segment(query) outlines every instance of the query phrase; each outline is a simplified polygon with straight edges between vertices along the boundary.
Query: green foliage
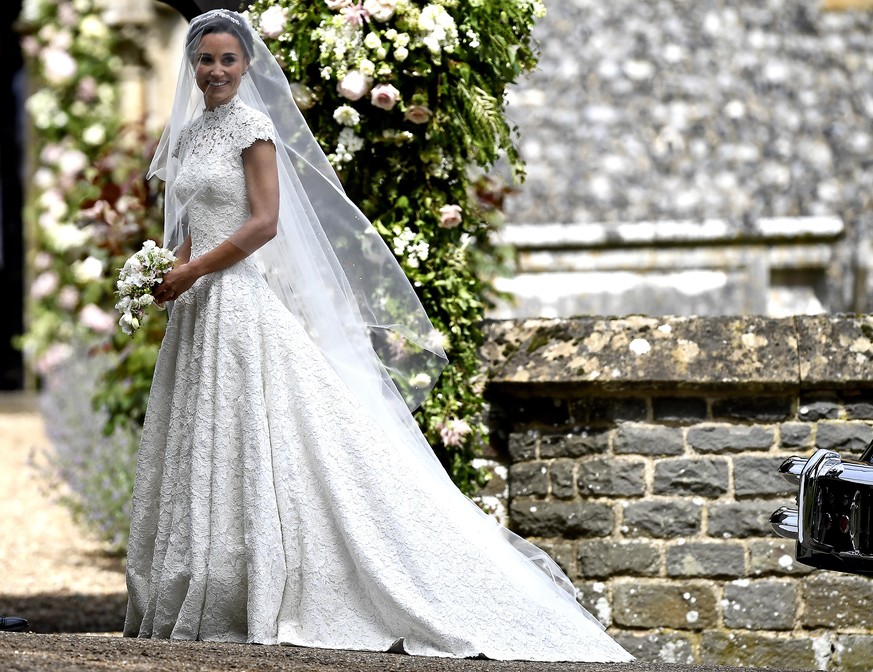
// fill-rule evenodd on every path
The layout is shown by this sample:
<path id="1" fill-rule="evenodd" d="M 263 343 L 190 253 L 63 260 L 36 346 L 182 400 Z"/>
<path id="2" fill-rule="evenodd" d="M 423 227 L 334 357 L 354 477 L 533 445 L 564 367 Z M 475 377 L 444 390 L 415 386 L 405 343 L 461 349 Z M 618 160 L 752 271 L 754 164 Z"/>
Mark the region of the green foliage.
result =
<path id="1" fill-rule="evenodd" d="M 258 0 L 249 8 L 249 18 L 285 69 L 297 101 L 315 135 L 338 172 L 350 198 L 362 208 L 394 252 L 413 283 L 433 323 L 443 334 L 450 362 L 430 397 L 416 414 L 423 431 L 457 484 L 469 493 L 482 483 L 483 475 L 471 465 L 486 436 L 482 421 L 484 381 L 476 352 L 482 340 L 480 325 L 492 293 L 491 276 L 503 263 L 503 254 L 491 243 L 508 186 L 486 172 L 497 164 L 506 164 L 515 182 L 524 178 L 515 143 L 515 130 L 506 121 L 504 106 L 507 87 L 535 66 L 537 56 L 530 35 L 535 21 L 544 11 L 541 3 L 530 0 L 365 0 L 360 5 L 340 0 Z"/>

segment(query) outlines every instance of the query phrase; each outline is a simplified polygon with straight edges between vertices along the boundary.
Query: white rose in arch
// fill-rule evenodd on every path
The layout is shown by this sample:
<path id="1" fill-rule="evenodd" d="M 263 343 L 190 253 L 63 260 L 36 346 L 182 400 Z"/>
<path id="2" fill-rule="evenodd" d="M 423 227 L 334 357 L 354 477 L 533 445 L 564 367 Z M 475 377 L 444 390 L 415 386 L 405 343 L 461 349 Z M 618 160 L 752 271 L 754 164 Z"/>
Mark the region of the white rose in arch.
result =
<path id="1" fill-rule="evenodd" d="M 432 116 L 432 112 L 427 106 L 421 105 L 413 105 L 408 107 L 404 116 L 406 120 L 416 124 L 423 124 L 428 122 Z"/>
<path id="2" fill-rule="evenodd" d="M 439 211 L 440 213 L 440 219 L 439 226 L 448 229 L 457 227 L 462 221 L 462 210 L 460 206 L 456 204 L 449 204 L 441 207 Z"/>
<path id="3" fill-rule="evenodd" d="M 355 101 L 360 99 L 369 92 L 372 86 L 372 78 L 366 76 L 361 72 L 357 70 L 350 70 L 337 85 L 337 89 L 340 95 L 350 100 Z"/>
<path id="4" fill-rule="evenodd" d="M 42 57 L 45 77 L 51 83 L 56 85 L 65 83 L 74 76 L 77 70 L 77 66 L 75 61 L 66 51 L 50 48 L 43 51 Z"/>
<path id="5" fill-rule="evenodd" d="M 371 95 L 371 103 L 375 106 L 384 110 L 389 110 L 393 109 L 399 100 L 400 96 L 400 92 L 397 88 L 390 84 L 381 84 L 373 88 Z"/>
<path id="6" fill-rule="evenodd" d="M 368 13 L 372 19 L 381 22 L 387 21 L 394 15 L 397 3 L 397 0 L 364 0 L 363 7 Z"/>
<path id="7" fill-rule="evenodd" d="M 278 37 L 285 30 L 286 16 L 284 8 L 276 5 L 270 7 L 261 14 L 260 21 L 261 32 L 267 37 L 274 38 Z"/>
<path id="8" fill-rule="evenodd" d="M 423 389 L 431 385 L 432 380 L 431 376 L 426 373 L 421 372 L 417 374 L 413 377 L 409 381 L 412 386 L 418 389 Z"/>
<path id="9" fill-rule="evenodd" d="M 74 262 L 72 266 L 72 271 L 76 281 L 81 284 L 85 284 L 96 281 L 102 278 L 103 274 L 103 261 L 89 255 L 86 259 Z"/>

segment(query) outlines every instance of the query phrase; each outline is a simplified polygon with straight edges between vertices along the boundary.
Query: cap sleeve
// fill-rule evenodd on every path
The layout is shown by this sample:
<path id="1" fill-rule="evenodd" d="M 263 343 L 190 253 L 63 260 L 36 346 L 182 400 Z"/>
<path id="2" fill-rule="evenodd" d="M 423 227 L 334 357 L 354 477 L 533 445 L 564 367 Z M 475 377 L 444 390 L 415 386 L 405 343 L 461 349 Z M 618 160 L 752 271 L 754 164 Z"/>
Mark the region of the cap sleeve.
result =
<path id="1" fill-rule="evenodd" d="M 240 123 L 233 133 L 233 139 L 236 149 L 240 152 L 249 147 L 259 140 L 266 140 L 275 143 L 275 134 L 273 125 L 269 118 L 261 112 L 251 108 L 246 108 L 244 114 L 240 115 Z"/>

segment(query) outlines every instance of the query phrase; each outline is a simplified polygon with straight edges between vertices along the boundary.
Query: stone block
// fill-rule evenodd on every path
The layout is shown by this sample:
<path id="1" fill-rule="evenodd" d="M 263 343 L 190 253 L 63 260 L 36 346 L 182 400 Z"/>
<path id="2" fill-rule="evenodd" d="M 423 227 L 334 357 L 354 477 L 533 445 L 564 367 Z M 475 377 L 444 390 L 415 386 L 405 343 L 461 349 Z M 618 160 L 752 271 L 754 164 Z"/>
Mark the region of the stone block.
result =
<path id="1" fill-rule="evenodd" d="M 603 578 L 615 575 L 655 576 L 659 573 L 661 564 L 661 552 L 657 544 L 643 540 L 587 540 L 578 542 L 577 549 L 578 570 L 580 578 Z"/>
<path id="2" fill-rule="evenodd" d="M 689 500 L 678 499 L 659 499 L 633 502 L 624 506 L 622 531 L 626 536 L 637 537 L 673 538 L 689 536 L 698 533 L 701 527 L 702 506 Z"/>
<path id="3" fill-rule="evenodd" d="M 625 423 L 617 431 L 614 438 L 614 450 L 616 454 L 663 455 L 677 455 L 683 453 L 684 447 L 682 429 L 675 427 L 667 427 L 638 423 Z"/>
<path id="4" fill-rule="evenodd" d="M 661 495 L 699 495 L 709 497 L 717 497 L 727 492 L 729 484 L 729 467 L 726 459 L 718 458 L 701 458 L 697 459 L 679 458 L 660 459 L 655 463 L 654 480 L 654 494 Z"/>
<path id="5" fill-rule="evenodd" d="M 513 432 L 509 434 L 508 445 L 508 450 L 512 461 L 517 462 L 532 460 L 536 458 L 537 447 L 539 442 L 539 432 L 533 430 L 523 432 Z"/>
<path id="6" fill-rule="evenodd" d="M 812 426 L 808 424 L 798 423 L 784 423 L 780 425 L 780 447 L 785 449 L 808 448 L 812 446 Z"/>
<path id="7" fill-rule="evenodd" d="M 873 429 L 867 423 L 847 422 L 822 422 L 817 424 L 815 436 L 815 442 L 816 448 L 823 448 L 856 456 L 860 454 L 873 437 Z"/>
<path id="8" fill-rule="evenodd" d="M 525 428 L 532 428 L 553 429 L 557 427 L 566 427 L 570 425 L 569 405 L 566 399 L 543 397 L 517 398 L 505 397 L 503 401 L 504 410 L 514 430 Z"/>
<path id="9" fill-rule="evenodd" d="M 795 557 L 795 542 L 790 540 L 776 538 L 751 540 L 748 544 L 749 552 L 749 576 L 785 575 L 796 576 L 810 574 L 814 569 L 797 561 Z"/>
<path id="10" fill-rule="evenodd" d="M 820 388 L 826 385 L 831 389 L 835 387 L 868 386 L 870 381 L 870 373 L 873 362 L 873 316 L 867 315 L 817 315 L 795 317 L 797 332 L 801 383 L 808 388 Z"/>
<path id="11" fill-rule="evenodd" d="M 778 474 L 778 467 L 786 460 L 784 456 L 771 457 L 767 456 L 744 456 L 736 456 L 733 460 L 734 489 L 736 497 L 749 497 L 778 495 L 793 496 L 797 491 L 797 486 L 789 483 Z"/>
<path id="12" fill-rule="evenodd" d="M 804 603 L 802 618 L 803 626 L 809 628 L 850 628 L 873 629 L 873 579 L 861 576 L 838 574 L 834 572 L 817 572 L 803 579 L 802 595 Z"/>
<path id="13" fill-rule="evenodd" d="M 710 504 L 708 508 L 707 533 L 710 537 L 729 538 L 761 537 L 774 536 L 769 524 L 770 515 L 783 503 L 776 501 L 768 501 L 755 500 L 738 502 L 715 502 Z"/>
<path id="14" fill-rule="evenodd" d="M 611 597 L 607 584 L 598 581 L 590 582 L 581 581 L 576 583 L 577 593 L 577 601 L 602 624 L 606 627 L 610 627 L 613 623 L 613 614 Z"/>
<path id="15" fill-rule="evenodd" d="M 869 392 L 860 392 L 858 393 L 846 393 L 842 396 L 847 420 L 873 420 L 873 393 Z"/>
<path id="16" fill-rule="evenodd" d="M 641 496 L 645 494 L 646 484 L 644 475 L 645 469 L 645 463 L 642 459 L 626 458 L 598 458 L 579 462 L 577 473 L 577 484 L 580 495 L 584 497 L 610 496 L 627 497 Z"/>
<path id="17" fill-rule="evenodd" d="M 573 542 L 564 542 L 538 541 L 536 545 L 548 554 L 569 577 L 573 579 L 577 576 L 576 561 L 576 552 Z"/>
<path id="18" fill-rule="evenodd" d="M 548 463 L 541 461 L 531 461 L 511 465 L 509 471 L 509 496 L 513 498 L 529 496 L 545 497 L 548 493 Z"/>
<path id="19" fill-rule="evenodd" d="M 818 669 L 813 636 L 803 637 L 793 633 L 782 636 L 759 633 L 729 632 L 711 630 L 703 633 L 700 648 L 700 663 L 706 665 L 722 665 L 736 667 L 741 666 L 751 668 L 765 667 L 781 669 Z"/>
<path id="20" fill-rule="evenodd" d="M 695 663 L 692 640 L 689 636 L 674 632 L 668 632 L 640 635 L 622 632 L 614 636 L 617 642 L 640 662 L 658 662 L 670 664 L 682 664 L 689 665 Z"/>
<path id="21" fill-rule="evenodd" d="M 721 424 L 723 425 L 708 425 L 692 427 L 688 431 L 687 440 L 688 446 L 700 453 L 727 453 L 769 449 L 774 442 L 775 430 L 769 427 Z"/>
<path id="22" fill-rule="evenodd" d="M 571 499 L 575 497 L 575 462 L 571 460 L 563 459 L 554 462 L 550 465 L 549 472 L 552 495 L 561 499 Z"/>
<path id="23" fill-rule="evenodd" d="M 836 637 L 836 664 L 832 669 L 837 669 L 849 672 L 869 672 L 873 667 L 873 634 L 847 634 Z"/>
<path id="24" fill-rule="evenodd" d="M 575 423 L 586 425 L 599 425 L 630 421 L 634 422 L 647 420 L 648 414 L 648 405 L 645 397 L 588 397 L 572 401 L 570 407 L 571 417 Z"/>
<path id="25" fill-rule="evenodd" d="M 523 537 L 563 537 L 567 539 L 608 536 L 613 530 L 613 512 L 611 506 L 605 504 L 586 502 L 547 501 L 528 498 L 521 498 L 510 501 L 510 519 L 513 529 Z"/>
<path id="26" fill-rule="evenodd" d="M 712 409 L 712 415 L 714 419 L 724 419 L 748 422 L 779 422 L 785 420 L 792 415 L 792 397 L 766 397 L 748 396 L 742 397 L 718 399 L 713 402 Z"/>
<path id="27" fill-rule="evenodd" d="M 614 585 L 613 618 L 617 625 L 634 628 L 671 628 L 679 630 L 700 630 L 714 627 L 717 622 L 717 600 L 715 587 L 711 583 L 692 581 L 680 582 L 660 580 L 648 580 L 644 582 L 638 581 L 622 581 Z"/>
<path id="28" fill-rule="evenodd" d="M 795 582 L 787 580 L 780 581 L 772 580 L 749 581 L 748 579 L 740 579 L 724 585 L 723 615 L 725 626 L 734 629 L 761 630 L 791 630 L 795 626 L 797 587 Z"/>
<path id="29" fill-rule="evenodd" d="M 656 397 L 652 399 L 653 419 L 659 422 L 670 422 L 684 424 L 691 424 L 707 420 L 708 414 L 707 399 L 696 397 Z"/>
<path id="30" fill-rule="evenodd" d="M 726 542 L 701 542 L 684 543 L 680 542 L 669 546 L 666 553 L 666 570 L 669 577 L 740 577 L 745 575 L 745 551 L 741 544 Z"/>
<path id="31" fill-rule="evenodd" d="M 809 396 L 803 395 L 799 401 L 797 415 L 800 420 L 811 422 L 822 420 L 834 420 L 840 418 L 841 408 L 840 403 L 836 396 L 832 395 L 822 396 Z"/>
<path id="32" fill-rule="evenodd" d="M 589 429 L 580 432 L 553 434 L 547 434 L 542 436 L 540 444 L 540 456 L 545 459 L 565 457 L 574 458 L 606 453 L 609 448 L 609 431 L 602 429 Z"/>

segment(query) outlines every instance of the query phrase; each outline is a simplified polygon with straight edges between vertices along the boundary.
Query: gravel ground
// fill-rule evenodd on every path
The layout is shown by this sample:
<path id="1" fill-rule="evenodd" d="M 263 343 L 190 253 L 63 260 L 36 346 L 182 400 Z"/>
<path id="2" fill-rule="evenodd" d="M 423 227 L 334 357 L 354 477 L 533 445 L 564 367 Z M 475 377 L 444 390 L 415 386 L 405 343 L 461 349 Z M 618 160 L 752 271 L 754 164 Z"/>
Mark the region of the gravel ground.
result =
<path id="1" fill-rule="evenodd" d="M 245 670 L 300 672 L 431 672 L 444 671 L 485 672 L 582 671 L 589 672 L 626 671 L 665 672 L 676 667 L 664 664 L 554 664 L 412 657 L 398 654 L 322 650 L 290 647 L 124 639 L 118 636 L 123 624 L 126 601 L 123 560 L 107 556 L 101 544 L 82 533 L 33 464 L 49 446 L 33 397 L 0 394 L 0 492 L 3 498 L 0 520 L 0 614 L 28 617 L 33 633 L 0 633 L 0 668 L 5 672 L 63 672 L 118 669 L 169 672 Z M 697 666 L 686 669 L 699 671 L 740 669 Z"/>

